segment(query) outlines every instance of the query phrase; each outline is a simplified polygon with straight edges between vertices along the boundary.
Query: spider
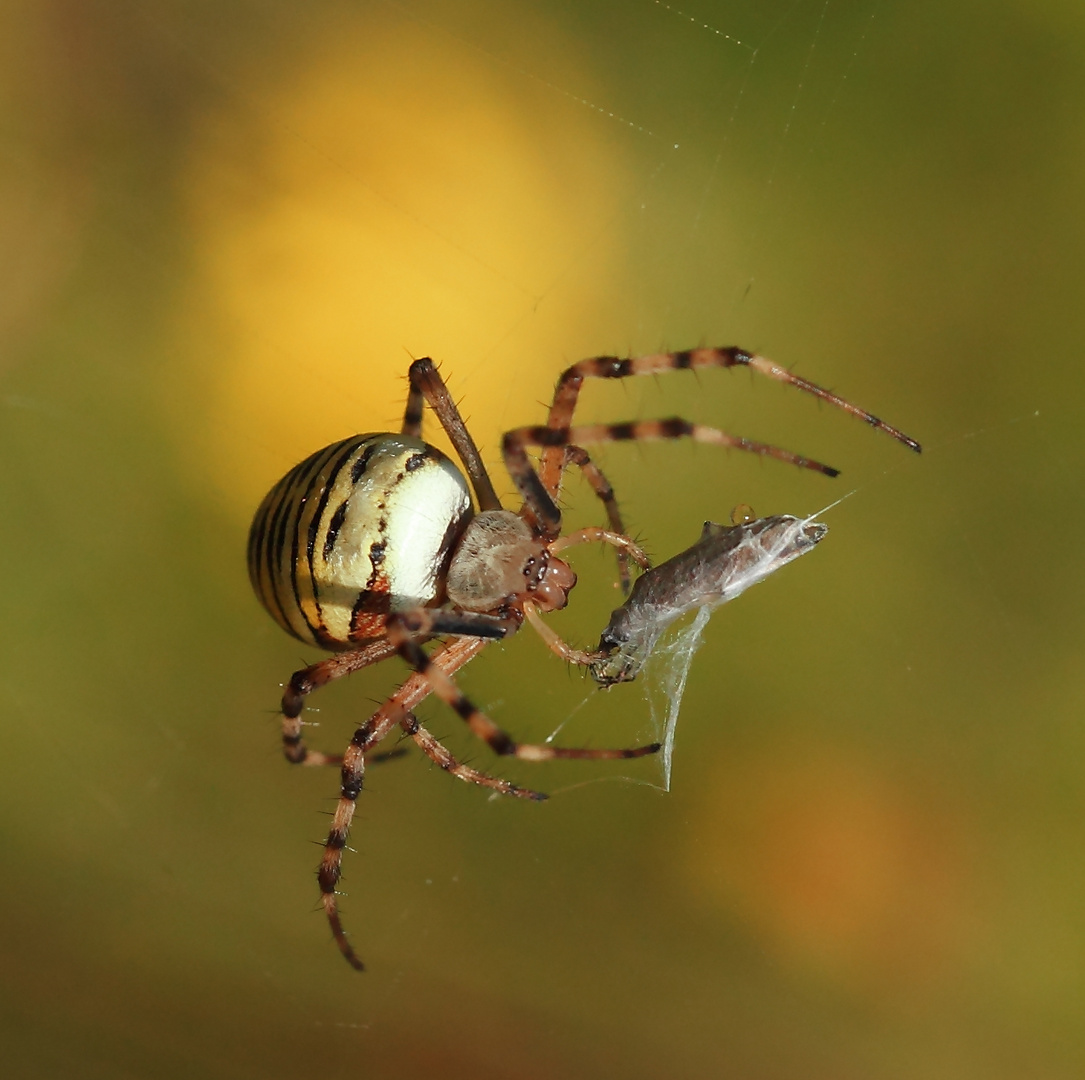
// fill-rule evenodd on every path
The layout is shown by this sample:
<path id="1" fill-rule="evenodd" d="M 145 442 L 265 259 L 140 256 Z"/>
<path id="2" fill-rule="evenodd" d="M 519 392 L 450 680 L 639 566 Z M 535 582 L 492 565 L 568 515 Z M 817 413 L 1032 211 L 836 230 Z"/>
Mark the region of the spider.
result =
<path id="1" fill-rule="evenodd" d="M 731 346 L 625 358 L 602 356 L 575 363 L 559 377 L 546 425 L 515 428 L 502 437 L 502 459 L 524 503 L 517 512 L 503 508 L 465 424 L 432 359 L 421 358 L 410 364 L 407 402 L 401 432 L 361 435 L 332 444 L 301 462 L 273 487 L 256 512 L 249 535 L 248 564 L 253 590 L 275 620 L 294 637 L 337 654 L 292 674 L 281 702 L 283 751 L 291 764 L 340 766 L 340 794 L 317 875 L 325 912 L 338 947 L 352 967 L 364 969 L 341 924 L 336 889 L 355 805 L 363 784 L 366 756 L 398 726 L 441 768 L 464 780 L 516 797 L 541 801 L 546 796 L 463 765 L 419 723 L 412 710 L 432 692 L 448 704 L 495 753 L 535 761 L 554 759 L 628 759 L 658 752 L 658 743 L 626 749 L 569 748 L 517 742 L 463 696 L 452 677 L 491 641 L 505 638 L 529 620 L 559 656 L 574 653 L 544 623 L 540 614 L 564 608 L 577 576 L 558 554 L 577 543 L 602 542 L 617 549 L 621 584 L 628 592 L 630 559 L 647 568 L 648 558 L 626 534 L 612 487 L 581 445 L 612 441 L 686 438 L 763 455 L 834 477 L 838 471 L 813 459 L 677 418 L 572 427 L 578 397 L 585 378 L 616 379 L 681 370 L 742 366 L 794 386 L 856 416 L 919 452 L 920 444 L 866 412 L 758 355 Z M 398 653 L 414 672 L 356 731 L 342 756 L 310 750 L 303 741 L 301 716 L 307 695 L 329 682 L 388 658 Z M 609 525 L 562 535 L 558 499 L 565 470 L 577 467 L 604 507 Z M 424 403 L 433 411 L 461 460 L 478 507 L 472 506 L 467 479 L 448 457 L 421 439 Z M 537 465 L 529 457 L 529 448 L 539 448 Z M 429 654 L 422 644 L 436 640 Z"/>

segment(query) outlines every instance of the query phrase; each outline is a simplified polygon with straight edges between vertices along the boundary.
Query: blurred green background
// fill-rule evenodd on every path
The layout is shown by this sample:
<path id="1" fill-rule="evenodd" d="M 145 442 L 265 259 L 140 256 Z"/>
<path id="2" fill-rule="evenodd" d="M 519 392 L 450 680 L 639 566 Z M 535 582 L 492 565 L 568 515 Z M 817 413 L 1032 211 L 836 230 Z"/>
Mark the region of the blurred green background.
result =
<path id="1" fill-rule="evenodd" d="M 23 1077 L 578 1076 L 1063 1078 L 1085 1075 L 1085 726 L 1082 722 L 1082 404 L 1085 13 L 1079 4 L 815 2 L 563 3 L 79 3 L 6 3 L 0 15 L 0 234 L 2 667 L 9 731 L 0 765 L 2 1037 L 7 1075 Z M 884 416 L 925 443 L 922 458 L 795 392 L 729 372 L 587 388 L 581 417 L 614 420 L 675 413 L 820 457 L 844 471 L 837 481 L 697 445 L 607 447 L 599 453 L 635 532 L 663 558 L 744 501 L 761 513 L 807 513 L 852 490 L 818 551 L 716 615 L 692 670 L 677 737 L 672 792 L 660 793 L 657 765 L 498 766 L 440 706 L 425 711 L 434 730 L 473 763 L 557 794 L 546 806 L 492 800 L 436 771 L 417 754 L 371 771 L 345 865 L 343 915 L 369 970 L 355 975 L 331 946 L 312 874 L 338 780 L 281 761 L 275 710 L 281 681 L 316 655 L 284 636 L 251 598 L 242 559 L 249 516 L 265 489 L 299 458 L 336 437 L 398 424 L 410 355 L 436 356 L 506 492 L 496 449 L 502 429 L 540 421 L 557 372 L 579 357 L 704 343 L 754 348 Z M 598 695 L 525 632 L 465 671 L 466 688 L 519 738 L 629 744 L 651 733 L 638 686 Z M 334 751 L 404 673 L 397 660 L 319 694 L 313 743 Z M 613 602 L 611 561 L 585 549 L 573 608 L 552 621 L 574 641 L 592 641 Z M 576 480 L 566 490 L 571 525 L 598 519 L 590 493 Z"/>

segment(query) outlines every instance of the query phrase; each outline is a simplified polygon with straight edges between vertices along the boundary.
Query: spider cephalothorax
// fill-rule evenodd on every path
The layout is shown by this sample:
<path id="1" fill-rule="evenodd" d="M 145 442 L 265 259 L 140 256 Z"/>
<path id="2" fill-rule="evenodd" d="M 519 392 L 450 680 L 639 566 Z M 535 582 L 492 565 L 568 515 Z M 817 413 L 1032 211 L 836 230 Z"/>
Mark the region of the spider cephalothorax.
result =
<path id="1" fill-rule="evenodd" d="M 401 432 L 350 437 L 309 456 L 274 486 L 256 512 L 248 542 L 249 574 L 257 596 L 279 624 L 296 637 L 337 654 L 293 674 L 282 699 L 284 753 L 291 763 L 341 766 L 340 795 L 318 874 L 324 907 L 340 950 L 354 967 L 363 967 L 341 927 L 336 897 L 342 855 L 364 774 L 366 754 L 398 726 L 444 769 L 465 780 L 522 798 L 542 799 L 546 796 L 462 765 L 416 720 L 412 709 L 435 692 L 497 753 L 531 760 L 631 758 L 657 752 L 657 743 L 630 749 L 588 749 L 517 743 L 463 696 L 452 676 L 489 642 L 515 632 L 527 618 L 557 654 L 584 663 L 589 655 L 568 648 L 539 616 L 565 606 L 577 577 L 557 553 L 576 544 L 599 541 L 617 548 L 621 583 L 628 590 L 628 560 L 647 566 L 646 556 L 625 533 L 612 488 L 581 444 L 613 441 L 687 438 L 764 455 L 833 476 L 835 469 L 799 455 L 678 418 L 575 427 L 571 422 L 584 378 L 616 379 L 683 369 L 743 366 L 802 389 L 854 415 L 918 451 L 917 442 L 846 401 L 759 356 L 735 348 L 705 349 L 632 358 L 596 357 L 569 367 L 559 379 L 546 424 L 507 431 L 501 444 L 505 465 L 524 502 L 518 512 L 502 508 L 473 440 L 432 361 L 425 357 L 410 364 L 408 398 Z M 305 696 L 325 683 L 399 653 L 415 671 L 356 731 L 344 755 L 332 756 L 308 749 L 303 741 L 301 717 Z M 565 470 L 578 468 L 604 506 L 609 525 L 562 535 L 558 497 Z M 449 458 L 420 438 L 424 403 L 432 408 L 463 464 L 467 479 Z M 436 638 L 440 643 L 428 654 L 421 645 Z M 531 447 L 540 448 L 537 464 L 528 455 Z"/>

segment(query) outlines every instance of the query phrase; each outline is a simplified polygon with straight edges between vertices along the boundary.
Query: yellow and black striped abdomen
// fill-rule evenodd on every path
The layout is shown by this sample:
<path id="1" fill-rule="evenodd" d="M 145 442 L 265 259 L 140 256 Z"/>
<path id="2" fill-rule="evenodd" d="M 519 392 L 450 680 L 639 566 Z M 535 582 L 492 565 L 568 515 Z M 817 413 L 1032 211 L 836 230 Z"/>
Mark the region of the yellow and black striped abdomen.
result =
<path id="1" fill-rule="evenodd" d="M 299 464 L 272 488 L 257 510 L 250 531 L 248 551 L 249 576 L 258 598 L 281 626 L 299 639 L 330 649 L 343 649 L 384 634 L 386 614 L 441 601 L 451 550 L 472 512 L 466 480 L 450 459 L 418 438 L 393 434 L 360 435 L 326 447 Z"/>

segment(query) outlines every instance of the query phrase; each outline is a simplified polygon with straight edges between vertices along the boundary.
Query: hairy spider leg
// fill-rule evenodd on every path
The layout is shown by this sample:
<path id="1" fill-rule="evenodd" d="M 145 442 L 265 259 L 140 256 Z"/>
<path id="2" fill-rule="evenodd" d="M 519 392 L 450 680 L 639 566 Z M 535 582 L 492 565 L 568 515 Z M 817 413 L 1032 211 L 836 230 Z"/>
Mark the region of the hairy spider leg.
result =
<path id="1" fill-rule="evenodd" d="M 326 840 L 317 876 L 322 896 L 322 904 L 335 941 L 345 959 L 357 970 L 364 970 L 364 965 L 352 947 L 343 928 L 339 912 L 336 887 L 341 875 L 342 852 L 347 842 L 357 800 L 362 790 L 365 770 L 365 754 L 374 747 L 397 725 L 401 726 L 415 707 L 434 690 L 429 677 L 417 671 L 356 730 L 342 759 L 340 793 Z M 488 644 L 488 640 L 480 637 L 461 637 L 440 648 L 427 660 L 431 669 L 448 676 L 466 664 Z"/>
<path id="2" fill-rule="evenodd" d="M 357 798 L 362 789 L 367 752 L 377 745 L 397 723 L 443 768 L 464 779 L 516 796 L 537 800 L 546 796 L 463 766 L 410 716 L 415 706 L 435 689 L 440 695 L 441 679 L 450 681 L 450 675 L 472 659 L 489 641 L 513 631 L 521 624 L 518 615 L 502 619 L 488 614 L 418 608 L 414 612 L 392 615 L 389 621 L 389 638 L 378 642 L 404 654 L 404 637 L 423 659 L 412 676 L 355 732 L 340 762 L 341 782 L 340 796 L 326 841 L 318 875 L 324 909 L 339 949 L 351 965 L 362 971 L 364 966 L 347 940 L 338 911 L 336 888 L 341 872 L 341 853 L 346 844 Z M 422 649 L 418 641 L 445 634 L 456 635 L 453 641 L 439 648 L 431 658 Z M 324 755 L 316 764 L 331 763 Z M 358 655 L 352 652 L 339 660 Z"/>
<path id="3" fill-rule="evenodd" d="M 645 551 L 628 536 L 623 533 L 615 532 L 596 526 L 589 526 L 572 533 L 565 534 L 551 541 L 546 545 L 549 553 L 556 554 L 570 547 L 588 543 L 605 543 L 617 549 L 619 553 L 631 558 L 644 570 L 650 569 L 651 561 Z"/>
<path id="4" fill-rule="evenodd" d="M 558 379 L 546 427 L 559 431 L 570 427 L 584 378 L 615 379 L 674 371 L 744 366 L 775 380 L 787 383 L 828 403 L 877 428 L 917 452 L 921 450 L 920 444 L 902 432 L 833 393 L 793 373 L 764 357 L 737 347 L 721 347 L 652 354 L 634 358 L 602 356 L 582 360 L 568 368 Z M 542 488 L 555 500 L 559 492 L 566 462 L 559 443 L 539 443 L 544 446 L 539 470 Z"/>
<path id="5" fill-rule="evenodd" d="M 507 780 L 489 775 L 459 762 L 444 745 L 425 728 L 412 713 L 408 713 L 401 722 L 401 726 L 431 760 L 443 770 L 462 780 L 492 789 L 502 794 L 537 801 L 546 800 L 549 796 L 545 793 L 521 787 Z M 368 763 L 372 764 L 374 759 L 370 758 Z"/>
<path id="6" fill-rule="evenodd" d="M 397 648 L 386 639 L 379 639 L 358 649 L 334 655 L 293 673 L 284 691 L 281 703 L 283 753 L 290 763 L 311 766 L 321 766 L 341 762 L 341 756 L 331 756 L 307 748 L 302 735 L 303 722 L 301 716 L 307 696 L 328 683 L 383 660 L 394 654 Z"/>
<path id="7" fill-rule="evenodd" d="M 415 670 L 416 674 L 426 679 L 436 694 L 465 721 L 472 733 L 487 743 L 496 754 L 532 761 L 563 759 L 591 760 L 636 758 L 657 752 L 660 748 L 659 742 L 633 748 L 613 749 L 557 747 L 546 744 L 518 743 L 488 717 L 462 693 L 452 677 L 455 672 L 436 662 L 443 652 L 429 657 L 417 642 L 413 628 L 406 618 L 394 617 L 389 623 L 389 639 L 397 645 L 402 656 Z"/>
<path id="8" fill-rule="evenodd" d="M 565 447 L 565 457 L 562 472 L 571 465 L 577 466 L 597 497 L 603 504 L 607 517 L 609 527 L 612 532 L 624 536 L 626 532 L 613 488 L 599 467 L 592 462 L 586 450 L 579 446 L 570 445 Z M 616 550 L 619 578 L 619 585 L 623 596 L 628 596 L 631 586 L 631 578 L 629 564 L 629 552 L 619 547 Z"/>
<path id="9" fill-rule="evenodd" d="M 413 712 L 408 712 L 399 723 L 403 732 L 412 739 L 431 760 L 444 771 L 461 780 L 492 789 L 502 794 L 538 801 L 543 801 L 550 797 L 545 793 L 521 787 L 505 779 L 492 776 L 461 763 L 445 746 L 422 725 Z M 398 746 L 389 751 L 366 754 L 366 767 L 404 757 L 407 753 L 406 747 Z M 326 766 L 342 766 L 343 755 L 325 755 L 319 763 Z M 307 762 L 314 765 L 319 762 Z"/>
<path id="10" fill-rule="evenodd" d="M 401 434 L 422 438 L 423 401 L 429 404 L 457 452 L 473 485 L 480 510 L 494 510 L 502 507 L 475 443 L 466 426 L 461 414 L 431 358 L 426 357 L 413 361 L 408 372 L 409 388 Z"/>
<path id="11" fill-rule="evenodd" d="M 555 537 L 561 532 L 561 511 L 528 457 L 527 448 L 531 446 L 543 447 L 544 461 L 547 449 L 564 447 L 570 443 L 667 440 L 687 437 L 697 441 L 758 454 L 835 477 L 838 470 L 815 460 L 774 446 L 727 434 L 720 430 L 675 417 L 665 419 L 559 428 L 536 426 L 513 429 L 503 436 L 503 452 L 508 470 L 528 506 L 536 515 L 544 535 Z"/>
<path id="12" fill-rule="evenodd" d="M 542 618 L 536 606 L 530 602 L 524 604 L 524 613 L 527 620 L 549 648 L 564 660 L 579 666 L 589 666 L 601 658 L 602 654 L 597 652 L 591 653 L 577 649 L 567 644 Z"/>
<path id="13" fill-rule="evenodd" d="M 302 735 L 303 722 L 301 716 L 307 696 L 328 683 L 386 659 L 397 652 L 397 647 L 385 637 L 368 643 L 360 648 L 335 655 L 295 672 L 285 688 L 281 704 L 283 753 L 290 763 L 317 766 L 340 763 L 342 757 L 308 749 Z M 419 609 L 425 613 L 426 636 L 450 634 L 499 639 L 518 627 L 518 622 L 478 613 L 465 613 Z"/>

